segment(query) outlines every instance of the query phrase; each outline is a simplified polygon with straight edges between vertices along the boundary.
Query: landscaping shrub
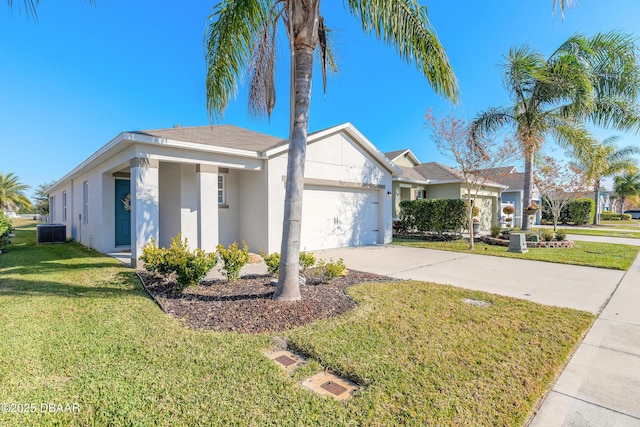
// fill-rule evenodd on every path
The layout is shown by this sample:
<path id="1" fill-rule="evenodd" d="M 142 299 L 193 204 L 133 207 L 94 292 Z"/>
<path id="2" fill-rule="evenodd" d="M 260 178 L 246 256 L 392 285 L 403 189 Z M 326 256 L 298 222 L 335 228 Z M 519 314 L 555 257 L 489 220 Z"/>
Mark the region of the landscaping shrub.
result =
<path id="1" fill-rule="evenodd" d="M 542 231 L 542 239 L 547 242 L 548 242 L 552 241 L 554 237 L 554 233 L 552 230 L 546 229 Z"/>
<path id="2" fill-rule="evenodd" d="M 316 259 L 313 253 L 309 252 L 301 251 L 299 255 L 299 264 L 303 271 L 306 270 L 316 264 Z"/>
<path id="3" fill-rule="evenodd" d="M 0 249 L 4 249 L 9 242 L 9 236 L 13 230 L 13 226 L 11 220 L 3 213 L 5 212 L 0 211 Z"/>
<path id="4" fill-rule="evenodd" d="M 268 272 L 272 275 L 277 277 L 279 270 L 279 266 L 281 257 L 279 253 L 277 252 L 267 255 L 260 250 L 260 255 L 264 260 L 267 267 Z"/>
<path id="5" fill-rule="evenodd" d="M 558 229 L 556 232 L 556 239 L 559 241 L 564 241 L 566 238 L 566 234 L 567 236 L 566 230 L 562 229 Z"/>
<path id="6" fill-rule="evenodd" d="M 627 220 L 631 220 L 632 218 L 630 214 L 624 214 L 614 213 L 610 211 L 603 211 L 601 214 L 600 219 L 603 220 L 621 220 L 625 221 Z"/>
<path id="7" fill-rule="evenodd" d="M 467 204 L 464 200 L 456 199 L 437 199 L 435 200 L 404 200 L 400 202 L 400 220 L 401 224 L 399 228 L 407 231 L 428 232 L 434 232 L 441 234 L 446 231 L 457 231 L 466 228 L 467 214 Z"/>
<path id="8" fill-rule="evenodd" d="M 346 270 L 346 266 L 343 259 L 339 258 L 335 263 L 331 257 L 328 263 L 324 260 L 320 260 L 318 263 L 318 270 L 322 276 L 324 280 L 330 280 L 342 276 Z"/>
<path id="9" fill-rule="evenodd" d="M 279 266 L 281 257 L 280 253 L 276 252 L 269 255 L 267 255 L 260 251 L 260 255 L 264 260 L 268 270 L 270 274 L 277 277 L 279 272 Z M 303 271 L 311 267 L 316 264 L 316 259 L 313 253 L 309 252 L 301 251 L 299 255 L 299 262 L 300 266 Z"/>
<path id="10" fill-rule="evenodd" d="M 515 207 L 512 205 L 506 205 L 503 209 L 503 213 L 506 215 L 511 215 L 515 213 Z"/>
<path id="11" fill-rule="evenodd" d="M 576 199 L 570 201 L 568 206 L 569 214 L 571 220 L 575 225 L 579 225 L 586 224 L 592 219 L 595 211 L 595 203 L 593 199 L 587 198 L 582 198 Z"/>
<path id="12" fill-rule="evenodd" d="M 237 243 L 235 241 L 226 248 L 221 244 L 217 246 L 217 252 L 223 262 L 223 266 L 221 268 L 222 273 L 226 276 L 229 281 L 233 281 L 238 279 L 242 268 L 249 260 L 248 245 L 243 240 L 243 249 L 239 248 Z"/>
<path id="13" fill-rule="evenodd" d="M 189 286 L 198 284 L 217 263 L 216 253 L 207 254 L 203 250 L 198 248 L 191 252 L 188 248 L 188 239 L 181 239 L 181 233 L 177 236 L 172 238 L 170 248 L 159 248 L 153 239 L 143 247 L 143 254 L 139 257 L 144 263 L 144 267 L 147 271 L 158 273 L 166 276 L 176 272 L 176 280 L 181 291 Z"/>
<path id="14" fill-rule="evenodd" d="M 501 231 L 501 227 L 499 225 L 495 225 L 491 227 L 491 236 L 495 238 L 496 238 L 500 235 Z"/>

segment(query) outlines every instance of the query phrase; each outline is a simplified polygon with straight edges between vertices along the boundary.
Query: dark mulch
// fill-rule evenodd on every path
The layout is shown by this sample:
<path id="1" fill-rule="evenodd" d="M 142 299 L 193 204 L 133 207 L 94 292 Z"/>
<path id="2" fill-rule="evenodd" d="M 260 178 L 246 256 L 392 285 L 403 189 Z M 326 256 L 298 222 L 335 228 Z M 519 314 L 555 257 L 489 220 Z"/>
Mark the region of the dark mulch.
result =
<path id="1" fill-rule="evenodd" d="M 197 286 L 188 287 L 182 294 L 177 288 L 175 282 L 144 272 L 139 273 L 148 291 L 158 302 L 164 311 L 181 319 L 189 328 L 248 333 L 277 332 L 293 328 L 319 320 L 340 315 L 355 307 L 356 303 L 346 295 L 346 288 L 357 283 L 390 281 L 397 279 L 357 271 L 349 270 L 347 275 L 333 280 L 327 283 L 323 283 L 316 279 L 310 278 L 300 288 L 302 300 L 292 302 L 279 301 L 271 299 L 276 287 L 270 285 L 271 276 L 265 275 L 244 277 L 234 282 L 223 280 L 206 281 Z"/>

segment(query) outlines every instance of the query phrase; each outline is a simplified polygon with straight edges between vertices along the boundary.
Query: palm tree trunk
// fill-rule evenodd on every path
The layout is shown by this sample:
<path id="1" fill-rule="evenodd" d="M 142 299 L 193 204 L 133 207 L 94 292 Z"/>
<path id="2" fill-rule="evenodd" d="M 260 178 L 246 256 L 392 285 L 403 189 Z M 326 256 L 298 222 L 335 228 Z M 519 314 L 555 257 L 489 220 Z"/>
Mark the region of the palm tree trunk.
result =
<path id="1" fill-rule="evenodd" d="M 594 186 L 594 194 L 595 208 L 595 212 L 593 221 L 593 225 L 598 225 L 599 204 L 599 196 L 600 180 L 597 180 Z"/>
<path id="2" fill-rule="evenodd" d="M 294 83 L 295 90 L 293 123 L 290 130 L 286 187 L 284 207 L 283 234 L 281 248 L 281 257 L 278 283 L 273 299 L 292 301 L 301 299 L 299 284 L 299 259 L 304 179 L 304 171 L 310 104 L 313 61 L 313 49 L 307 46 L 295 47 L 294 60 L 295 64 Z"/>
<path id="3" fill-rule="evenodd" d="M 530 230 L 529 215 L 525 211 L 532 203 L 533 177 L 533 166 L 534 158 L 533 153 L 529 153 L 525 152 L 525 160 L 524 183 L 523 205 L 522 208 L 522 230 Z"/>

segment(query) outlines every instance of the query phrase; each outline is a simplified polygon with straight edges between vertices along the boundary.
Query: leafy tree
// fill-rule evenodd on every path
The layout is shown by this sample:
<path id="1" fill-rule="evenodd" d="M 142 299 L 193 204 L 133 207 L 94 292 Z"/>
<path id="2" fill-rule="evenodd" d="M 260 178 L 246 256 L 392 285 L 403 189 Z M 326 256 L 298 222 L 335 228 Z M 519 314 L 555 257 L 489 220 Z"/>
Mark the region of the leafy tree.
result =
<path id="1" fill-rule="evenodd" d="M 492 169 L 504 167 L 514 160 L 518 147 L 510 140 L 505 140 L 500 143 L 485 137 L 475 138 L 472 142 L 468 135 L 469 129 L 465 121 L 453 117 L 437 118 L 428 112 L 426 116 L 426 124 L 431 133 L 432 138 L 441 154 L 453 160 L 464 181 L 466 190 L 468 211 L 469 249 L 474 250 L 473 217 L 472 211 L 474 207 L 472 201 L 477 200 L 480 189 L 492 178 Z"/>
<path id="2" fill-rule="evenodd" d="M 40 184 L 34 192 L 33 199 L 33 208 L 36 213 L 42 215 L 49 215 L 49 198 L 48 194 L 46 190 L 55 183 L 55 181 L 51 181 L 43 184 Z"/>
<path id="3" fill-rule="evenodd" d="M 624 213 L 626 201 L 631 198 L 636 204 L 640 196 L 640 173 L 639 171 L 627 173 L 615 177 L 614 182 L 614 190 L 620 201 L 620 213 Z"/>
<path id="4" fill-rule="evenodd" d="M 575 147 L 579 149 L 590 146 L 593 139 L 585 125 L 586 120 L 597 126 L 637 130 L 640 123 L 637 101 L 640 90 L 640 68 L 637 57 L 638 49 L 632 36 L 615 32 L 588 37 L 577 35 L 571 37 L 546 59 L 528 46 L 512 48 L 504 63 L 504 85 L 511 96 L 511 103 L 506 106 L 490 108 L 476 117 L 472 124 L 471 136 L 476 137 L 508 127 L 514 130 L 515 136 L 520 143 L 525 162 L 524 181 L 524 206 L 532 203 L 532 193 L 534 157 L 548 136 L 553 136 L 559 145 L 564 148 Z M 522 228 L 529 229 L 529 218 L 524 216 Z"/>
<path id="5" fill-rule="evenodd" d="M 563 210 L 567 208 L 571 200 L 575 197 L 575 193 L 583 190 L 584 177 L 582 171 L 572 165 L 559 165 L 554 158 L 550 156 L 541 156 L 536 173 L 534 177 L 535 184 L 543 198 L 543 202 L 549 210 L 553 221 L 554 231 L 557 231 L 557 224 Z"/>
<path id="6" fill-rule="evenodd" d="M 250 110 L 257 115 L 270 114 L 275 104 L 275 83 L 276 34 L 281 21 L 286 32 L 291 63 L 290 112 L 289 144 L 280 273 L 274 298 L 284 300 L 300 300 L 299 281 L 299 253 L 303 188 L 303 178 L 309 115 L 314 52 L 319 52 L 323 74 L 323 85 L 326 89 L 326 66 L 331 61 L 327 44 L 327 30 L 320 8 L 321 0 L 224 0 L 215 6 L 205 38 L 207 70 L 207 104 L 211 117 L 220 116 L 236 91 L 239 78 L 249 69 L 249 96 Z M 436 92 L 452 100 L 457 100 L 458 90 L 455 77 L 446 55 L 428 18 L 426 7 L 418 4 L 417 0 L 376 1 L 366 0 L 345 0 L 346 9 L 359 20 L 365 33 L 375 35 L 394 47 L 401 58 L 414 63 Z"/>
<path id="7" fill-rule="evenodd" d="M 575 166 L 584 171 L 585 176 L 588 183 L 592 187 L 594 192 L 595 210 L 593 225 L 598 224 L 599 206 L 598 200 L 603 177 L 614 177 L 623 173 L 635 172 L 637 169 L 637 164 L 633 156 L 640 153 L 640 148 L 633 146 L 617 149 L 615 142 L 620 138 L 614 137 L 609 137 L 601 142 L 597 141 L 586 147 L 583 147 L 574 151 L 573 156 Z"/>
<path id="8" fill-rule="evenodd" d="M 30 188 L 30 186 L 20 183 L 18 177 L 11 172 L 7 174 L 0 172 L 0 210 L 8 210 L 6 209 L 18 210 L 22 207 L 26 208 L 30 208 L 31 202 L 24 193 Z"/>

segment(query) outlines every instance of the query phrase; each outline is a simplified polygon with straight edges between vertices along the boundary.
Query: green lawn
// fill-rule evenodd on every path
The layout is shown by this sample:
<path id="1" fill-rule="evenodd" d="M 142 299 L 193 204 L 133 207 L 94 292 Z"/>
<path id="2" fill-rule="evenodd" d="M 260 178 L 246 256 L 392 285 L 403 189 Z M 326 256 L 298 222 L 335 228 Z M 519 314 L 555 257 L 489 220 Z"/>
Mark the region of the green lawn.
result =
<path id="1" fill-rule="evenodd" d="M 473 253 L 477 254 L 542 261 L 620 270 L 628 270 L 640 250 L 638 246 L 576 241 L 574 248 L 530 248 L 527 253 L 515 253 L 507 252 L 507 247 L 480 243 L 476 243 Z M 468 240 L 463 239 L 449 242 L 433 242 L 401 238 L 394 238 L 393 244 L 406 246 L 449 251 L 469 253 L 468 246 Z"/>
<path id="2" fill-rule="evenodd" d="M 607 227 L 599 228 L 587 229 L 583 229 L 568 227 L 566 228 L 562 227 L 568 234 L 583 235 L 603 236 L 610 237 L 633 238 L 640 238 L 640 231 L 633 231 L 630 228 L 629 231 L 608 230 Z"/>
<path id="3" fill-rule="evenodd" d="M 356 309 L 339 318 L 320 322 L 286 333 L 295 347 L 311 357 L 307 366 L 290 375 L 261 354 L 271 344 L 272 336 L 194 331 L 184 328 L 179 321 L 161 312 L 143 290 L 134 273 L 116 261 L 74 243 L 34 246 L 34 226 L 30 223 L 16 231 L 17 236 L 0 259 L 0 403 L 35 404 L 36 413 L 0 413 L 0 425 L 220 426 L 224 425 L 522 425 L 595 317 L 588 313 L 536 304 L 527 301 L 421 282 L 401 282 L 357 285 L 348 291 L 360 303 Z M 308 392 L 298 384 L 303 378 L 323 369 L 335 370 L 364 386 L 355 397 L 343 403 Z M 41 403 L 80 405 L 77 413 L 40 413 Z M 465 297 L 492 302 L 485 308 L 463 303 Z"/>

